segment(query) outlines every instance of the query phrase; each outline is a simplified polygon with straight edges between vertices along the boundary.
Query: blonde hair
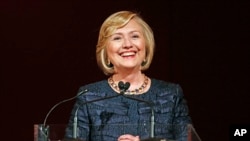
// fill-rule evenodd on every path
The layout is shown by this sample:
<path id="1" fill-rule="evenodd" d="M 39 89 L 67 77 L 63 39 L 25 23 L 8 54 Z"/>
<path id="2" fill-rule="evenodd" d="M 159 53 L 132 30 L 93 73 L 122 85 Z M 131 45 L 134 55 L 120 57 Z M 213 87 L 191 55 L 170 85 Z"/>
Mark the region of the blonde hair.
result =
<path id="1" fill-rule="evenodd" d="M 108 39 L 116 30 L 125 26 L 131 19 L 135 19 L 135 21 L 141 25 L 143 33 L 144 39 L 145 37 L 146 49 L 146 56 L 145 60 L 142 64 L 141 70 L 143 71 L 148 69 L 152 61 L 154 52 L 155 44 L 153 32 L 149 25 L 142 19 L 139 14 L 134 12 L 128 11 L 119 11 L 109 16 L 103 23 L 100 29 L 99 34 L 98 40 L 96 48 L 96 55 L 97 63 L 100 68 L 106 75 L 110 75 L 114 74 L 114 70 L 113 66 L 110 65 L 110 61 L 109 63 L 106 51 L 106 44 Z"/>

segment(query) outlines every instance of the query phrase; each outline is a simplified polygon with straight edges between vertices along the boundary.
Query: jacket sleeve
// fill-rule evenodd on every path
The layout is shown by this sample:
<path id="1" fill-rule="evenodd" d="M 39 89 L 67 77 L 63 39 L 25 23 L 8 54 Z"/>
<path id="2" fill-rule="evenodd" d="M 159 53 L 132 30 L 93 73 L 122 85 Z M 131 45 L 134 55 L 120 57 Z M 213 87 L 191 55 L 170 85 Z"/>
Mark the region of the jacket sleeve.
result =
<path id="1" fill-rule="evenodd" d="M 176 85 L 176 98 L 174 110 L 174 118 L 173 122 L 174 128 L 174 135 L 176 140 L 179 141 L 186 141 L 188 136 L 188 125 L 193 123 L 192 122 L 191 119 L 189 115 L 189 111 L 188 107 L 187 102 L 184 98 L 183 92 L 181 87 L 179 86 L 181 85 Z"/>

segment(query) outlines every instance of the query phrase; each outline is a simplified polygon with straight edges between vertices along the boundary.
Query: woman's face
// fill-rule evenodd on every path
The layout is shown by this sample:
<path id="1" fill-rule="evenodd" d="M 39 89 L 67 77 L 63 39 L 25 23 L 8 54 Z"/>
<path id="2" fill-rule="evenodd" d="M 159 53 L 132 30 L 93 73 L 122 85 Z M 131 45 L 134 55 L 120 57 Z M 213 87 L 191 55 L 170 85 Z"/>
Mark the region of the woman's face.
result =
<path id="1" fill-rule="evenodd" d="M 116 30 L 112 36 L 108 39 L 107 46 L 107 54 L 109 59 L 114 66 L 115 71 L 119 71 L 119 69 L 140 69 L 142 61 L 145 59 L 146 50 L 145 45 L 145 38 L 144 38 L 141 26 L 133 19 L 127 24 L 127 25 L 123 27 Z"/>

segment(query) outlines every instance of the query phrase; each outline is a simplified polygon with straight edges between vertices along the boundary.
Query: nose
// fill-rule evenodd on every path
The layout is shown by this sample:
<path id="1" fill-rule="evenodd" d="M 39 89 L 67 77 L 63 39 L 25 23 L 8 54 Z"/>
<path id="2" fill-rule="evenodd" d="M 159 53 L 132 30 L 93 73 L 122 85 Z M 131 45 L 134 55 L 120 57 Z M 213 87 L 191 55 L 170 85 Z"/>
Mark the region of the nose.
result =
<path id="1" fill-rule="evenodd" d="M 124 48 L 131 48 L 132 47 L 132 43 L 130 39 L 128 38 L 124 38 L 123 47 Z"/>

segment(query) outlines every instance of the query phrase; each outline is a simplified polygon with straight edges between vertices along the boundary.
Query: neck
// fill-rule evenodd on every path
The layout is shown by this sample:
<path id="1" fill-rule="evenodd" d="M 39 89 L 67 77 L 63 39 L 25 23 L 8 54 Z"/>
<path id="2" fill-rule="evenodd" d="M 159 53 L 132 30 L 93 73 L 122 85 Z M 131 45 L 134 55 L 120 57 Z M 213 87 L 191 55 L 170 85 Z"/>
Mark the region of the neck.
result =
<path id="1" fill-rule="evenodd" d="M 125 82 L 129 82 L 130 84 L 130 88 L 129 86 L 128 92 L 131 94 L 135 94 L 142 93 L 146 90 L 148 89 L 148 84 L 150 83 L 148 78 L 143 74 L 140 72 L 137 74 L 124 75 L 119 74 L 115 74 L 110 78 L 111 80 L 111 84 L 112 82 L 117 86 L 120 81 L 123 81 L 125 84 Z M 143 89 L 138 92 L 134 92 L 140 89 Z"/>
<path id="2" fill-rule="evenodd" d="M 132 85 L 130 87 L 132 88 L 133 85 L 140 85 L 144 80 L 144 74 L 140 72 L 136 72 L 138 73 L 126 74 L 117 73 L 112 76 L 115 83 L 116 82 L 118 83 L 119 81 L 128 82 Z"/>

